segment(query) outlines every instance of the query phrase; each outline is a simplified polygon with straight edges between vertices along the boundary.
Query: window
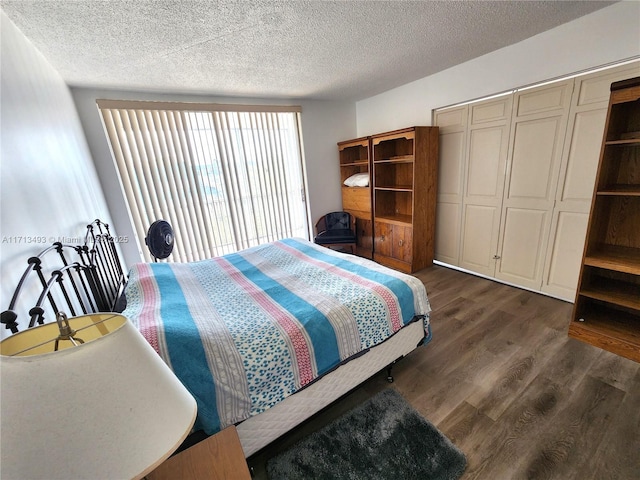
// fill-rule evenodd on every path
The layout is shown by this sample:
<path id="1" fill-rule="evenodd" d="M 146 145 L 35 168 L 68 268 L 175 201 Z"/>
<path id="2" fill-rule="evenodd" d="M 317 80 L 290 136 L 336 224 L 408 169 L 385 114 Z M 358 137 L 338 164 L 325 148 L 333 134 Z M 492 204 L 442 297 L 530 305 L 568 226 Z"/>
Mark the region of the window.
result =
<path id="1" fill-rule="evenodd" d="M 293 236 L 309 238 L 305 187 L 301 150 L 300 109 L 296 107 L 251 107 L 222 105 L 98 100 L 98 104 L 134 226 L 139 239 L 144 239 L 148 226 L 158 218 L 171 222 L 175 232 L 176 242 L 172 258 L 176 261 L 193 261 L 229 253 L 270 241 Z M 146 259 L 152 260 L 146 248 L 142 248 Z"/>

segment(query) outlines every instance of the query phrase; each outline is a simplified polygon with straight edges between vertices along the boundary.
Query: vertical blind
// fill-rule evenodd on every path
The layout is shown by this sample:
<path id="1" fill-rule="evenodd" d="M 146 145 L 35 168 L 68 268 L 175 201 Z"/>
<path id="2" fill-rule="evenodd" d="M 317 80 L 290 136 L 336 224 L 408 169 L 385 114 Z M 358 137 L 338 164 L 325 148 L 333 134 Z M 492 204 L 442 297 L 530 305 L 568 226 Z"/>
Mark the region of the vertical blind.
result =
<path id="1" fill-rule="evenodd" d="M 136 233 L 142 244 L 149 226 L 157 219 L 167 220 L 173 226 L 176 240 L 172 257 L 173 261 L 194 261 L 229 253 L 274 240 L 293 236 L 309 238 L 303 165 L 301 153 L 300 109 L 296 107 L 247 107 L 222 105 L 98 100 L 98 105 Z M 148 262 L 152 259 L 149 252 L 143 247 L 143 254 Z"/>

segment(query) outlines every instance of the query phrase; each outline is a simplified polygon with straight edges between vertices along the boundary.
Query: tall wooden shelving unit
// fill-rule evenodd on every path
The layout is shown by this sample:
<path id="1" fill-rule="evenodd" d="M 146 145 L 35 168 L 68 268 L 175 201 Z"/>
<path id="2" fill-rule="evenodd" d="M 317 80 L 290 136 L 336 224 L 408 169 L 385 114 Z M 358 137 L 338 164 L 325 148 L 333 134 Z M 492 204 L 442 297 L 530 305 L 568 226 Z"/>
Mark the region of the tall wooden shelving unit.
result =
<path id="1" fill-rule="evenodd" d="M 573 315 L 569 330 L 570 336 L 631 359 L 640 362 L 640 77 L 612 84 L 604 137 L 592 203 L 585 247 Z"/>
<path id="2" fill-rule="evenodd" d="M 371 136 L 373 155 L 373 176 L 374 260 L 391 268 L 410 273 L 424 268 L 431 264 L 434 256 L 435 232 L 435 216 L 438 158 L 438 127 L 413 127 Z"/>
<path id="3" fill-rule="evenodd" d="M 355 224 L 357 236 L 356 254 L 360 256 L 371 259 L 373 255 L 373 227 L 371 201 L 371 180 L 368 187 L 349 187 L 344 185 L 344 181 L 351 176 L 358 173 L 365 173 L 370 176 L 370 140 L 368 136 L 356 139 L 340 142 L 338 144 L 342 190 L 343 209 L 355 217 Z"/>

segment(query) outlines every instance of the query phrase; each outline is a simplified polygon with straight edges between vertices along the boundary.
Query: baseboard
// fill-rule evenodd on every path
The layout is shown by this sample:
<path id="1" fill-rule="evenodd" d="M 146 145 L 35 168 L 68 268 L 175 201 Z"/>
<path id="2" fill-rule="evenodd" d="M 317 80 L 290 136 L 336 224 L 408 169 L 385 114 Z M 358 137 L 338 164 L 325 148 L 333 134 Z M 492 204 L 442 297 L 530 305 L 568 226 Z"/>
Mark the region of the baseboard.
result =
<path id="1" fill-rule="evenodd" d="M 434 259 L 433 263 L 437 265 L 455 270 L 472 275 L 506 285 L 535 293 L 559 300 L 565 302 L 573 304 L 574 302 L 558 296 L 545 292 L 538 290 L 533 289 L 519 285 L 504 281 L 500 279 L 462 268 L 462 267 L 457 266 L 449 264 Z"/>

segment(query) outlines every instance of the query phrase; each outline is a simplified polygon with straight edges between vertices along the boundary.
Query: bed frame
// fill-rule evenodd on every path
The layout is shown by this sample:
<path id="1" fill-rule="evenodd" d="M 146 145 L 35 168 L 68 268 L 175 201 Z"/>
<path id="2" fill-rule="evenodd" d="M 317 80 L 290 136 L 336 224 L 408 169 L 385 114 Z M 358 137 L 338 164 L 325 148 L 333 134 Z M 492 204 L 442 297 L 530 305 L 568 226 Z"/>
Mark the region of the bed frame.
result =
<path id="1" fill-rule="evenodd" d="M 27 260 L 27 266 L 12 296 L 8 309 L 0 313 L 0 322 L 14 334 L 22 328 L 20 312 L 26 311 L 29 317 L 28 328 L 54 320 L 57 312 L 62 311 L 71 316 L 97 312 L 122 311 L 124 305 L 119 304 L 126 280 L 114 240 L 107 224 L 97 219 L 88 225 L 83 245 L 76 245 L 57 242 Z M 35 297 L 37 301 L 20 301 L 27 294 L 31 298 Z M 20 308 L 21 303 L 27 305 L 24 309 Z"/>
<path id="2" fill-rule="evenodd" d="M 22 297 L 36 295 L 36 303 L 22 302 L 30 306 L 28 310 L 28 328 L 54 320 L 58 311 L 63 311 L 71 316 L 106 311 L 122 312 L 125 306 L 123 293 L 126 279 L 114 240 L 107 224 L 97 219 L 88 225 L 84 245 L 70 245 L 57 242 L 27 260 L 27 266 L 12 297 L 9 307 L 0 314 L 0 322 L 13 333 L 17 333 L 21 325 L 18 306 Z M 355 388 L 375 374 L 387 368 L 387 381 L 392 382 L 391 369 L 394 363 L 428 340 L 421 321 L 414 321 L 383 342 L 337 368 L 263 413 L 249 418 L 236 426 L 246 458 L 251 456 Z M 203 432 L 196 432 L 186 441 L 181 450 L 205 438 Z"/>

